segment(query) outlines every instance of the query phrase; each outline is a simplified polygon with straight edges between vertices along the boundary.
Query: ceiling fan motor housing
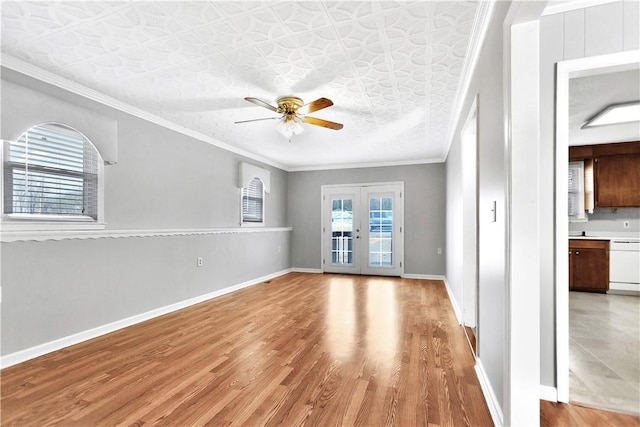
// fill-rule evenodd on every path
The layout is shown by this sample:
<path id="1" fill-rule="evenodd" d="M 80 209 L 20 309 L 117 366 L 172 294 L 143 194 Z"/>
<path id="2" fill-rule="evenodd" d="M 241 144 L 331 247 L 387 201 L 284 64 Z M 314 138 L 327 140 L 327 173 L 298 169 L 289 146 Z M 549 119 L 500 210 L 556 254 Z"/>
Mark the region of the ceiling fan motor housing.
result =
<path id="1" fill-rule="evenodd" d="M 284 96 L 277 99 L 276 102 L 278 106 L 278 113 L 285 115 L 287 120 L 293 119 L 296 115 L 298 108 L 303 107 L 303 102 L 300 98 L 292 96 Z"/>

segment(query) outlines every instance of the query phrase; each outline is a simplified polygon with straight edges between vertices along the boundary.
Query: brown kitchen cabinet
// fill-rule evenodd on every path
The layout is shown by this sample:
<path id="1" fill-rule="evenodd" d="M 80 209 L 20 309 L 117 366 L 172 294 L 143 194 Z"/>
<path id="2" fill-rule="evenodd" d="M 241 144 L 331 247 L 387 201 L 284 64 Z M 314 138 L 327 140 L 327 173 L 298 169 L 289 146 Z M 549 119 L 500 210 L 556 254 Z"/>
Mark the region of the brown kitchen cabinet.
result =
<path id="1" fill-rule="evenodd" d="M 602 208 L 640 207 L 640 153 L 635 154 L 607 155 L 599 156 L 595 158 L 595 197 L 595 208 Z"/>
<path id="2" fill-rule="evenodd" d="M 569 147 L 569 161 L 582 160 L 588 162 L 593 161 L 594 173 L 594 208 L 615 208 L 640 207 L 640 141 L 629 142 Z"/>
<path id="3" fill-rule="evenodd" d="M 569 287 L 571 291 L 580 291 L 606 293 L 609 288 L 609 240 L 570 239 L 569 242 Z"/>

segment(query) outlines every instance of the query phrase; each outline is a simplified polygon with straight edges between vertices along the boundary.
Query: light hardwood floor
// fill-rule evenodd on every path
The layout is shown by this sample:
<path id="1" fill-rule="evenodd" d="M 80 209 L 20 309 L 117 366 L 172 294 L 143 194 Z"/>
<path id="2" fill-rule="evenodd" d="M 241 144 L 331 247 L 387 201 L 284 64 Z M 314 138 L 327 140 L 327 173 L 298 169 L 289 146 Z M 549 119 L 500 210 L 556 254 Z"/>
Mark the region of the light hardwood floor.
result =
<path id="1" fill-rule="evenodd" d="M 0 425 L 5 426 L 41 426 L 55 424 L 67 426 L 146 425 L 195 426 L 202 425 L 288 426 L 303 425 L 491 426 L 492 422 L 474 372 L 473 359 L 462 328 L 458 326 L 442 282 L 388 278 L 293 273 L 261 284 L 2 370 Z M 540 423 L 544 426 L 639 426 L 639 418 L 569 405 L 542 402 Z"/>
<path id="2" fill-rule="evenodd" d="M 322 426 L 329 425 L 410 426 L 445 425 L 492 426 L 492 422 L 473 368 L 474 362 L 462 329 L 457 324 L 443 282 L 390 278 L 293 273 L 261 284 L 2 370 L 2 425 L 38 426 L 58 423 L 71 426 L 122 425 L 299 425 Z"/>

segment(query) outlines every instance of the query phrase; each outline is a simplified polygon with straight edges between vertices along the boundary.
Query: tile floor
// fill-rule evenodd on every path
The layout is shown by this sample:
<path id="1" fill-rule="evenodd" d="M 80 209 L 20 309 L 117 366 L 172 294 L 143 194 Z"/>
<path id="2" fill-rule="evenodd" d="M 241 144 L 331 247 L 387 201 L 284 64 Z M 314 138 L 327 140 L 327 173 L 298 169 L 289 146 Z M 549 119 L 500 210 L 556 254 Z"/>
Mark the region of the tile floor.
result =
<path id="1" fill-rule="evenodd" d="M 592 407 L 639 415 L 640 411 L 640 297 L 634 296 L 596 294 L 580 292 L 570 292 L 569 302 L 570 334 L 570 401 Z"/>

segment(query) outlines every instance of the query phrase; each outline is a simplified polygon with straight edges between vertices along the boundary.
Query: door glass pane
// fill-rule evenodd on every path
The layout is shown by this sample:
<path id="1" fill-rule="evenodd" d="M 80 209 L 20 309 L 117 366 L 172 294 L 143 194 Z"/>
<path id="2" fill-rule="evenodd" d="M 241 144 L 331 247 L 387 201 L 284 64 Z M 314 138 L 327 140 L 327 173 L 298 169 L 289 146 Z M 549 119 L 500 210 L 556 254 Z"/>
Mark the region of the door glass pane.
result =
<path id="1" fill-rule="evenodd" d="M 353 199 L 332 199 L 331 231 L 332 239 L 332 253 L 331 260 L 332 264 L 345 265 L 349 265 L 353 264 L 353 237 L 352 233 L 353 227 Z"/>
<path id="2" fill-rule="evenodd" d="M 393 267 L 392 253 L 393 208 L 391 197 L 369 197 L 369 266 L 376 267 Z"/>

